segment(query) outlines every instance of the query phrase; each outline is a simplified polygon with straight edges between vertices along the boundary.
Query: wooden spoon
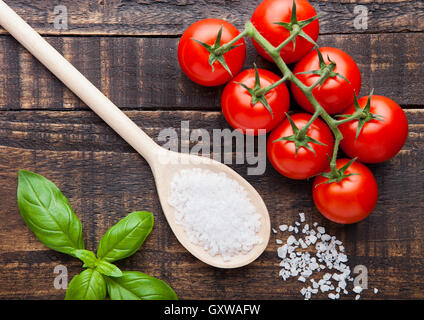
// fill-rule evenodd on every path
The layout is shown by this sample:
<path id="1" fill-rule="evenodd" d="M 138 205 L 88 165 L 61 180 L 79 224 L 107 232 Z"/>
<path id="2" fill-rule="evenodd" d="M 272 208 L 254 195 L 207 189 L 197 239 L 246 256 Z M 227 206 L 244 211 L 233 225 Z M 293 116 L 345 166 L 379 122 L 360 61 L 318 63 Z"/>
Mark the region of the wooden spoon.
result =
<path id="1" fill-rule="evenodd" d="M 8 6 L 0 0 L 0 24 L 33 55 L 85 103 L 139 153 L 144 157 L 149 164 L 153 172 L 162 208 L 169 224 L 175 235 L 182 245 L 197 258 L 210 265 L 222 268 L 234 268 L 243 266 L 255 260 L 265 249 L 268 243 L 270 235 L 270 219 L 266 206 L 258 193 L 247 181 L 234 171 L 225 165 L 207 158 L 193 155 L 178 153 L 166 150 L 158 145 L 90 82 L 58 52 Z M 175 174 L 180 170 L 196 167 L 216 172 L 224 172 L 227 176 L 236 181 L 245 188 L 253 205 L 261 216 L 261 229 L 258 235 L 263 239 L 262 243 L 255 246 L 248 253 L 235 256 L 229 261 L 224 261 L 221 255 L 214 256 L 210 255 L 200 247 L 190 242 L 182 226 L 176 223 L 174 215 L 174 208 L 169 206 L 168 201 L 170 190 L 170 182 Z"/>

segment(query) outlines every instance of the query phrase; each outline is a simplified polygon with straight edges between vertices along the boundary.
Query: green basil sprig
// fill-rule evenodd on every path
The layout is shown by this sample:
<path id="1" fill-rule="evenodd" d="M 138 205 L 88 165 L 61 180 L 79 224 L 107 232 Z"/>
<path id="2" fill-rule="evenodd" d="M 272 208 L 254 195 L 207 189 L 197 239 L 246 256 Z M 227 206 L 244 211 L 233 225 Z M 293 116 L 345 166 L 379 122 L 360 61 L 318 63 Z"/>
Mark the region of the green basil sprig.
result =
<path id="1" fill-rule="evenodd" d="M 83 262 L 83 268 L 88 268 L 74 277 L 69 284 L 66 294 L 65 299 L 70 300 L 101 300 L 106 298 L 108 292 L 110 299 L 172 300 L 178 299 L 173 289 L 164 282 L 158 279 L 137 271 L 121 271 L 113 262 L 130 256 L 138 250 L 152 230 L 154 223 L 153 213 L 144 211 L 131 213 L 108 230 L 101 239 L 97 253 L 84 249 L 81 222 L 73 211 L 67 199 L 57 187 L 49 180 L 42 176 L 29 171 L 20 170 L 18 176 L 18 204 L 21 215 L 24 221 L 42 243 L 54 250 L 74 256 Z"/>
<path id="2" fill-rule="evenodd" d="M 87 250 L 77 250 L 74 252 L 74 256 L 84 262 L 83 267 L 83 268 L 87 268 L 87 267 L 91 268 L 95 268 L 97 260 L 97 258 L 94 252 Z"/>
<path id="3" fill-rule="evenodd" d="M 96 264 L 96 270 L 102 274 L 106 276 L 115 277 L 121 277 L 122 275 L 122 271 L 115 265 L 103 260 L 99 260 Z"/>

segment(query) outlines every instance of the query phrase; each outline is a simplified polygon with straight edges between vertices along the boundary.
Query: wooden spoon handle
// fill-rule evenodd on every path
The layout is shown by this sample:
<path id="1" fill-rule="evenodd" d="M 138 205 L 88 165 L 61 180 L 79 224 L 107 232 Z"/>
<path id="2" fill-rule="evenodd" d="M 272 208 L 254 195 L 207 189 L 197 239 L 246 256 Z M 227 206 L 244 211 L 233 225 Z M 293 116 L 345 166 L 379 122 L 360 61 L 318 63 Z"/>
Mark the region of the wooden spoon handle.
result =
<path id="1" fill-rule="evenodd" d="M 152 165 L 155 159 L 156 152 L 159 146 L 99 90 L 56 50 L 33 29 L 4 2 L 0 0 L 0 24 L 33 55 L 59 79 L 113 129 L 138 152 Z"/>

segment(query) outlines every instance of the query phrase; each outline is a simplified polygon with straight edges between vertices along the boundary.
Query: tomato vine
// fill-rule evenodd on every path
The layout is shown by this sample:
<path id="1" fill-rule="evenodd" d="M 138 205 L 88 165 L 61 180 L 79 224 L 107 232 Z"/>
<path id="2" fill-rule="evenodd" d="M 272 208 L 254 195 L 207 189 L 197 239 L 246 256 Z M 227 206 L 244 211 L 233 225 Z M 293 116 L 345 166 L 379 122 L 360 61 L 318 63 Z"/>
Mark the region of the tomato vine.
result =
<path id="1" fill-rule="evenodd" d="M 245 61 L 244 37 L 250 38 L 256 50 L 262 57 L 275 63 L 282 75 L 276 75 L 264 69 L 248 69 L 238 74 L 226 85 L 221 98 L 221 105 L 224 117 L 232 127 L 245 133 L 249 127 L 256 134 L 260 130 L 270 133 L 267 144 L 267 152 L 270 162 L 279 173 L 291 179 L 306 179 L 314 177 L 314 201 L 319 211 L 331 220 L 342 223 L 356 223 L 370 214 L 377 201 L 377 185 L 371 171 L 359 162 L 376 163 L 386 161 L 394 156 L 400 151 L 408 136 L 408 124 L 406 115 L 397 103 L 388 98 L 371 94 L 367 97 L 357 98 L 361 87 L 361 73 L 355 61 L 344 51 L 330 47 L 319 47 L 316 42 L 319 34 L 319 16 L 308 0 L 264 0 L 258 6 L 242 32 L 222 19 L 206 19 L 195 23 L 184 32 L 179 44 L 179 62 L 184 72 L 194 81 L 202 85 L 223 85 L 237 72 L 229 72 L 241 68 Z M 307 113 L 296 113 L 284 119 L 289 106 L 289 95 L 285 81 L 291 82 L 290 90 L 295 100 Z M 340 147 L 351 159 L 337 159 Z M 297 62 L 291 70 L 288 64 Z M 228 36 L 221 41 L 221 34 Z M 199 38 L 194 38 L 194 30 Z M 211 72 L 219 68 L 219 72 Z"/>
<path id="2" fill-rule="evenodd" d="M 359 120 L 364 116 L 360 111 L 341 120 L 334 119 L 321 105 L 314 96 L 312 92 L 314 88 L 321 84 L 330 77 L 337 76 L 343 76 L 334 72 L 334 62 L 330 62 L 327 66 L 322 65 L 324 61 L 319 53 L 321 65 L 321 71 L 317 80 L 312 85 L 308 86 L 301 82 L 291 70 L 280 55 L 280 51 L 291 42 L 295 41 L 297 36 L 303 37 L 314 45 L 315 49 L 319 52 L 319 46 L 308 36 L 306 36 L 302 29 L 319 16 L 317 15 L 307 21 L 298 21 L 296 17 L 296 4 L 294 0 L 293 1 L 291 22 L 285 26 L 290 32 L 290 36 L 277 46 L 273 46 L 256 28 L 250 21 L 246 23 L 245 28 L 239 35 L 216 50 L 218 52 L 227 52 L 237 41 L 246 36 L 252 39 L 264 49 L 273 60 L 283 75 L 282 79 L 291 81 L 302 91 L 314 108 L 315 111 L 311 118 L 306 125 L 297 131 L 295 138 L 296 142 L 300 145 L 304 144 L 303 142 L 308 139 L 306 133 L 313 122 L 319 117 L 323 119 L 329 127 L 333 133 L 335 140 L 333 151 L 330 162 L 331 176 L 335 178 L 340 176 L 340 173 L 336 166 L 336 162 L 339 148 L 343 136 L 338 126 L 344 123 L 355 120 Z M 270 88 L 262 88 L 266 92 Z"/>

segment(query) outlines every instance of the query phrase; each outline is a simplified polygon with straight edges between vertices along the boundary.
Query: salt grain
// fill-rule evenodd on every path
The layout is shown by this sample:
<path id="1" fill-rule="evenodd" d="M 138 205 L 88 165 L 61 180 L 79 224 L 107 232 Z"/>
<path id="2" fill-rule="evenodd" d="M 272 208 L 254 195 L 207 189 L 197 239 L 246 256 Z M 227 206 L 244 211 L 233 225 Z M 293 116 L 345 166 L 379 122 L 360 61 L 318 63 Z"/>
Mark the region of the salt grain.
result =
<path id="1" fill-rule="evenodd" d="M 280 270 L 280 275 L 284 281 L 292 277 L 297 277 L 298 281 L 303 282 L 310 281 L 311 286 L 306 286 L 300 291 L 306 300 L 308 300 L 320 291 L 327 294 L 328 298 L 336 300 L 340 298 L 340 294 L 348 295 L 347 283 L 354 280 L 351 274 L 351 269 L 347 264 L 348 258 L 344 251 L 343 243 L 335 237 L 325 233 L 325 228 L 321 226 L 316 222 L 311 225 L 305 224 L 302 229 L 301 224 L 296 221 L 293 225 L 285 226 L 282 231 L 296 232 L 298 228 L 303 231 L 299 238 L 293 234 L 289 236 L 285 244 L 278 248 L 278 256 L 282 259 L 280 266 L 284 268 Z M 323 270 L 328 271 L 317 281 L 308 278 L 314 274 Z M 355 299 L 359 299 L 363 288 L 359 286 L 355 286 L 352 291 L 357 294 Z M 310 246 L 315 246 L 315 252 L 303 252 Z M 305 222 L 305 217 L 303 213 L 299 214 L 301 222 Z M 374 293 L 378 292 L 378 288 L 374 288 Z"/>
<path id="2" fill-rule="evenodd" d="M 357 293 L 358 294 L 362 292 L 363 291 L 362 287 L 358 286 L 356 286 L 353 288 L 353 292 Z"/>
<path id="3" fill-rule="evenodd" d="M 282 232 L 286 231 L 288 228 L 288 226 L 286 225 L 280 225 L 279 228 Z"/>
<path id="4" fill-rule="evenodd" d="M 247 191 L 236 181 L 230 178 L 224 173 L 215 173 L 211 171 L 197 168 L 193 169 L 182 170 L 174 175 L 170 185 L 170 195 L 167 203 L 175 209 L 175 218 L 177 223 L 182 225 L 190 241 L 195 244 L 200 246 L 212 256 L 221 255 L 226 262 L 232 257 L 241 253 L 246 254 L 256 245 L 264 240 L 257 234 L 261 227 L 261 216 L 249 199 Z"/>
<path id="5" fill-rule="evenodd" d="M 338 299 L 338 295 L 337 295 L 333 293 L 329 293 L 328 296 L 329 298 L 334 300 L 337 299 Z"/>
<path id="6" fill-rule="evenodd" d="M 326 233 L 325 232 L 325 228 L 321 226 L 318 226 L 317 229 L 318 232 L 322 234 Z"/>

